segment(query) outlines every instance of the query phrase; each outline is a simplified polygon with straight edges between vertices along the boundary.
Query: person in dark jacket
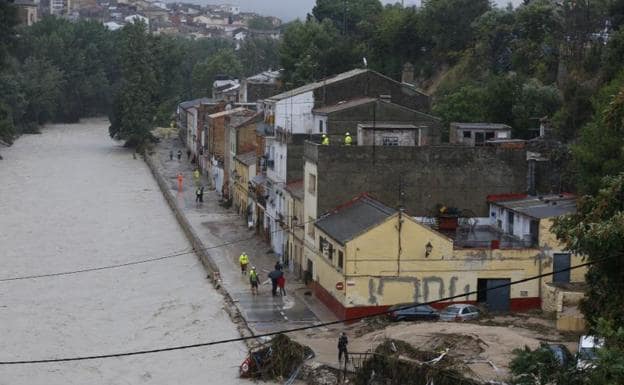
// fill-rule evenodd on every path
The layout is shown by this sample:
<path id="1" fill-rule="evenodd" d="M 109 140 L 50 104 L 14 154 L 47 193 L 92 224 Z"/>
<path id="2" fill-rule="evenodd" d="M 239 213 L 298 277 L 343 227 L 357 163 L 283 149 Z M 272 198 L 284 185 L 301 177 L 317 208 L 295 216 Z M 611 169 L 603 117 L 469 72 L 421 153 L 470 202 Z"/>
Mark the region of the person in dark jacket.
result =
<path id="1" fill-rule="evenodd" d="M 283 272 L 278 270 L 271 271 L 268 276 L 271 280 L 272 286 L 272 294 L 273 296 L 277 296 L 278 281 L 283 274 Z"/>
<path id="2" fill-rule="evenodd" d="M 342 332 L 338 340 L 338 349 L 339 355 L 338 353 L 339 362 L 340 364 L 343 354 L 345 358 L 345 365 L 348 361 L 348 349 L 347 351 L 348 340 L 347 336 L 345 332 Z"/>

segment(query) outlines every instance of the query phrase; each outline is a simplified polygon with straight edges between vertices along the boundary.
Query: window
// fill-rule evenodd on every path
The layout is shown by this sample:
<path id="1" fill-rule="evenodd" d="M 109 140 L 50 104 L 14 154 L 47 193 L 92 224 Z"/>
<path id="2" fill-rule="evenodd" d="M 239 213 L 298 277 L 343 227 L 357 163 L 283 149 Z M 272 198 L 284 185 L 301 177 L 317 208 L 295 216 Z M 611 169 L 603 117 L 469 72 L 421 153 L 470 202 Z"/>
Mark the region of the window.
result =
<path id="1" fill-rule="evenodd" d="M 492 139 L 496 138 L 495 137 L 495 133 L 493 132 L 486 132 L 485 135 L 485 139 L 486 141 Z"/>
<path id="2" fill-rule="evenodd" d="M 508 213 L 507 227 L 507 231 L 510 235 L 514 235 L 514 213 L 510 211 Z"/>
<path id="3" fill-rule="evenodd" d="M 472 136 L 472 132 L 470 131 L 463 131 L 463 138 L 471 138 Z"/>
<path id="4" fill-rule="evenodd" d="M 319 120 L 319 132 L 322 133 L 324 128 L 324 126 L 323 128 L 324 124 L 323 120 Z"/>
<path id="5" fill-rule="evenodd" d="M 344 258 L 343 253 L 342 251 L 338 251 L 338 267 L 339 269 L 343 269 L 344 262 Z"/>
<path id="6" fill-rule="evenodd" d="M 398 146 L 399 144 L 399 138 L 395 136 L 383 136 L 382 138 L 382 142 L 383 146 Z"/>
<path id="7" fill-rule="evenodd" d="M 316 176 L 313 174 L 309 174 L 308 179 L 308 192 L 312 194 L 315 194 L 316 192 Z"/>
<path id="8" fill-rule="evenodd" d="M 323 252 L 323 248 L 325 243 L 325 241 L 324 237 L 319 237 L 319 251 L 322 252 Z"/>

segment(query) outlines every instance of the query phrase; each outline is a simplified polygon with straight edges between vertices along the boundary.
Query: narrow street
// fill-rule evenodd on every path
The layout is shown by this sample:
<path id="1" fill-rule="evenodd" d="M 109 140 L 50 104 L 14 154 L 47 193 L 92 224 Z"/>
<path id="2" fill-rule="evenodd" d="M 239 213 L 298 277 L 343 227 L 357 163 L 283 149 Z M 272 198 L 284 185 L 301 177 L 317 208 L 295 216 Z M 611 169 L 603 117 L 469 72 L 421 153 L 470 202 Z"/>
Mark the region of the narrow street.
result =
<path id="1" fill-rule="evenodd" d="M 146 164 L 139 158 L 133 160 L 132 151 L 109 139 L 107 120 L 94 119 L 73 125 L 50 125 L 39 135 L 25 135 L 4 152 L 0 167 L 0 263 L 2 267 L 0 279 L 64 272 L 118 264 L 167 255 L 190 250 L 190 246 L 166 203 Z M 0 361 L 34 360 L 117 353 L 166 347 L 239 337 L 238 332 L 223 308 L 223 300 L 206 278 L 205 271 L 194 254 L 190 253 L 158 261 L 77 274 L 0 282 Z M 208 384 L 218 378 L 220 384 L 241 384 L 247 382 L 238 378 L 238 366 L 246 354 L 246 348 L 241 342 L 224 345 L 126 357 L 62 363 L 11 365 L 0 366 L 0 385 L 135 384 Z"/>
<path id="2" fill-rule="evenodd" d="M 184 214 L 219 268 L 224 287 L 232 297 L 250 327 L 257 333 L 269 332 L 316 322 L 319 318 L 317 314 L 324 320 L 334 319 L 318 301 L 303 294 L 308 290 L 286 267 L 287 285 L 287 297 L 272 297 L 270 284 L 261 285 L 258 296 L 251 295 L 248 277 L 241 274 L 237 258 L 244 251 L 250 256 L 250 265 L 255 265 L 262 282 L 266 280 L 277 259 L 270 249 L 270 245 L 255 236 L 253 231 L 247 229 L 243 219 L 232 210 L 221 206 L 216 192 L 206 189 L 203 204 L 199 205 L 195 202 L 195 183 L 193 179 L 193 165 L 188 160 L 184 149 L 178 137 L 162 139 L 152 156 L 156 161 L 159 171 L 168 182 L 171 192 L 177 197 L 177 205 Z M 177 192 L 177 174 L 182 173 L 184 177 L 184 188 L 182 192 Z M 180 162 L 174 155 L 173 160 L 169 159 L 170 150 L 177 154 L 178 148 L 184 153 Z M 205 186 L 210 185 L 205 175 L 200 182 Z"/>

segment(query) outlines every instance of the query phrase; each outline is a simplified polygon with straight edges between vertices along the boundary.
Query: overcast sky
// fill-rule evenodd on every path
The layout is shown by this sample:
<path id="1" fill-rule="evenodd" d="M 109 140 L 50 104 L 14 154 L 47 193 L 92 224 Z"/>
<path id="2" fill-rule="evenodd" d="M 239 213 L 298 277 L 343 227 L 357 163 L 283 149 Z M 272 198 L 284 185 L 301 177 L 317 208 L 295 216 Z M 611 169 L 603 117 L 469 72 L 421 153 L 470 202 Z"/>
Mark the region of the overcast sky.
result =
<path id="1" fill-rule="evenodd" d="M 285 21 L 289 21 L 298 17 L 303 19 L 306 14 L 310 12 L 315 3 L 315 0 L 175 0 L 178 1 L 200 4 L 222 4 L 227 3 L 240 5 L 243 11 L 253 11 L 265 15 L 277 16 Z M 405 5 L 419 5 L 421 0 L 404 0 Z M 510 0 L 493 0 L 497 4 L 503 6 L 509 3 Z M 394 3 L 398 0 L 382 0 L 383 3 Z M 522 0 L 511 0 L 512 4 L 518 4 Z"/>

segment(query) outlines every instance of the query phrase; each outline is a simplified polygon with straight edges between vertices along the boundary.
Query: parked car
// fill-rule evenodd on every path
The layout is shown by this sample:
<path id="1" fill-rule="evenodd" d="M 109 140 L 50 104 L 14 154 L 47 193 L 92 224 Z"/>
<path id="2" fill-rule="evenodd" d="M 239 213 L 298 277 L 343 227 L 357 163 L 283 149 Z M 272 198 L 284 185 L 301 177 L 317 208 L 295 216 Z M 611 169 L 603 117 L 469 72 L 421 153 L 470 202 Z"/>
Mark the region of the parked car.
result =
<path id="1" fill-rule="evenodd" d="M 601 338 L 589 335 L 584 335 L 579 338 L 578 352 L 577 369 L 590 369 L 595 367 L 594 361 L 597 359 L 597 350 L 604 346 L 604 340 Z"/>
<path id="2" fill-rule="evenodd" d="M 472 305 L 466 304 L 453 304 L 455 305 L 450 305 L 443 309 L 440 313 L 440 321 L 464 321 L 478 319 L 480 316 L 480 310 L 476 307 Z"/>
<path id="3" fill-rule="evenodd" d="M 393 306 L 388 309 L 390 311 L 389 316 L 393 321 L 412 320 L 439 320 L 439 312 L 432 307 L 428 305 L 418 305 L 411 303 L 405 303 L 403 304 L 398 304 Z"/>
<path id="4" fill-rule="evenodd" d="M 567 367 L 572 360 L 572 355 L 566 346 L 561 344 L 549 344 L 545 346 L 552 352 L 552 353 L 562 367 Z"/>

